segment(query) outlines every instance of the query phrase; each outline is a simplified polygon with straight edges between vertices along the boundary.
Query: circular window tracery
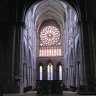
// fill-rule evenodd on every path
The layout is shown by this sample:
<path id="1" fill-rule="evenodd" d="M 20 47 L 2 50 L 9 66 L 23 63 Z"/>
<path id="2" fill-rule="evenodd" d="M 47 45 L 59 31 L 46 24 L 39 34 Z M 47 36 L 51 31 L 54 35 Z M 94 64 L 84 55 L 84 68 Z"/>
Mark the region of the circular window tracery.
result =
<path id="1" fill-rule="evenodd" d="M 57 27 L 53 26 L 49 26 L 49 25 L 45 27 L 41 30 L 40 35 L 40 39 L 42 43 L 43 44 L 49 46 L 53 45 L 58 43 L 60 39 L 60 31 Z"/>

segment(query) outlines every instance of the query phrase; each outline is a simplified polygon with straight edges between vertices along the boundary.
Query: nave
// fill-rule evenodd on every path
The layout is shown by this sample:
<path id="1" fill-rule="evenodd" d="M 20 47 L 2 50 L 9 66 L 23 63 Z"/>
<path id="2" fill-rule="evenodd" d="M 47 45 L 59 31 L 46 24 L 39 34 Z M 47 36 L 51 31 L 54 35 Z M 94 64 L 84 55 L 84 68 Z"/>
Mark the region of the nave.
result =
<path id="1" fill-rule="evenodd" d="M 0 89 L 0 96 L 21 96 L 19 95 L 26 96 L 36 96 L 36 92 L 29 92 L 30 89 L 34 91 L 37 87 L 37 80 L 43 81 L 50 80 L 61 80 L 64 87 L 69 89 L 72 88 L 78 89 L 79 92 L 96 92 L 96 36 L 96 0 L 13 0 L 0 0 L 0 34 Z M 58 93 L 55 89 L 59 87 L 51 88 Z M 69 95 L 69 90 L 67 93 L 63 96 Z M 44 83 L 43 85 L 48 85 L 48 83 Z M 55 86 L 54 82 L 51 84 Z M 71 96 L 74 94 L 70 94 Z M 42 88 L 46 89 L 45 87 Z M 26 91 L 29 93 L 24 92 Z"/>

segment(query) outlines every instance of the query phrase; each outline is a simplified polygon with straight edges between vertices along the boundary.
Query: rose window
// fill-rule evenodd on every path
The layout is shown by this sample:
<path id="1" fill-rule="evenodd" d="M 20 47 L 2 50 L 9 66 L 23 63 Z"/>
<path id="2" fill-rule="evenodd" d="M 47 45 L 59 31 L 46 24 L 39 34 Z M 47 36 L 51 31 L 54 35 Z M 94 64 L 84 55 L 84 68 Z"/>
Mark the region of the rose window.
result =
<path id="1" fill-rule="evenodd" d="M 44 45 L 50 46 L 55 44 L 59 42 L 60 38 L 60 31 L 57 27 L 53 26 L 48 26 L 44 27 L 41 31 L 40 34 L 41 43 Z"/>

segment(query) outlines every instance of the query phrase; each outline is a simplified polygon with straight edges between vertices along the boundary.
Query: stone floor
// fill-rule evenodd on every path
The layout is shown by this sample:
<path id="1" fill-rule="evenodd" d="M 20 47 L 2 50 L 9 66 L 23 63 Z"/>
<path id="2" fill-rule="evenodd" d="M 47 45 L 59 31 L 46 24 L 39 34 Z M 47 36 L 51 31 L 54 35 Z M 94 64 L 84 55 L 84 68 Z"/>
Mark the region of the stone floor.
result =
<path id="1" fill-rule="evenodd" d="M 28 92 L 27 92 L 23 94 L 5 94 L 2 96 L 96 96 L 96 95 L 80 95 L 76 94 L 76 92 L 67 91 L 63 91 L 63 94 L 61 95 L 50 95 L 52 94 L 44 95 L 37 95 L 36 91 L 30 91 Z"/>
<path id="2" fill-rule="evenodd" d="M 64 91 L 62 95 L 50 95 L 52 94 L 44 95 L 37 95 L 36 92 L 31 92 L 30 90 L 30 92 L 20 95 L 21 96 L 79 96 L 79 95 L 75 93 L 77 92 L 65 91 Z"/>

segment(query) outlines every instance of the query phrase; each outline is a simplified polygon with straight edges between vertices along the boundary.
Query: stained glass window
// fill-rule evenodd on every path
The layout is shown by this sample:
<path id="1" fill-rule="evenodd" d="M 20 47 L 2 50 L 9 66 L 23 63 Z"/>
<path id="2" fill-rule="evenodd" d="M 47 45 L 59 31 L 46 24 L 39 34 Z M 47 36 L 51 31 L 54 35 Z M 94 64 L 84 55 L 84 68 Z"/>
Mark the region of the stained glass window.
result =
<path id="1" fill-rule="evenodd" d="M 39 52 L 39 56 L 43 57 L 46 56 L 61 56 L 61 47 L 60 46 L 58 47 L 40 47 Z"/>
<path id="2" fill-rule="evenodd" d="M 46 20 L 46 24 L 45 22 L 40 28 L 39 41 L 39 52 L 38 52 L 40 57 L 57 56 L 62 56 L 61 51 L 62 51 L 61 48 L 62 50 L 61 41 L 61 30 L 59 25 L 54 21 L 52 23 L 49 19 L 48 23 Z"/>
<path id="3" fill-rule="evenodd" d="M 53 67 L 51 63 L 49 63 L 47 67 L 47 76 L 48 80 L 53 80 Z"/>
<path id="4" fill-rule="evenodd" d="M 57 27 L 53 26 L 47 26 L 45 27 L 41 30 L 40 35 L 41 42 L 43 45 L 47 45 L 48 46 L 53 45 L 59 42 L 60 38 L 60 31 Z"/>
<path id="5" fill-rule="evenodd" d="M 42 66 L 38 67 L 41 69 L 39 69 L 40 73 L 39 71 L 40 75 L 40 80 L 42 80 L 43 76 L 43 70 Z"/>
<path id="6" fill-rule="evenodd" d="M 63 66 L 59 65 L 59 80 L 62 80 L 62 67 Z"/>

